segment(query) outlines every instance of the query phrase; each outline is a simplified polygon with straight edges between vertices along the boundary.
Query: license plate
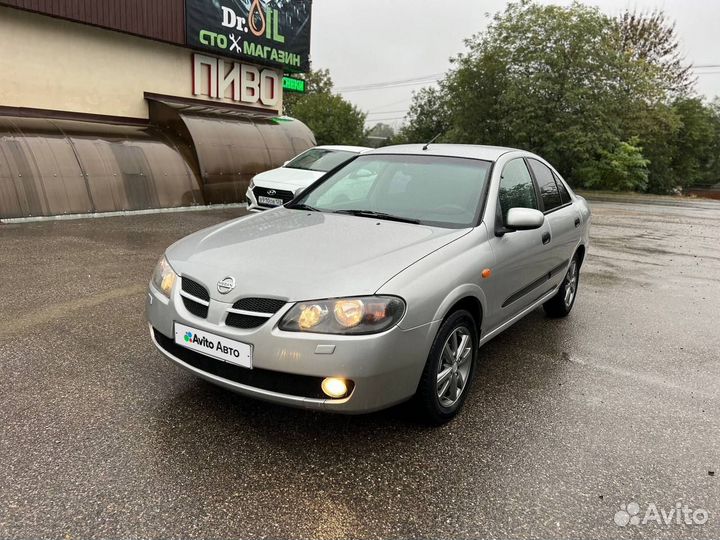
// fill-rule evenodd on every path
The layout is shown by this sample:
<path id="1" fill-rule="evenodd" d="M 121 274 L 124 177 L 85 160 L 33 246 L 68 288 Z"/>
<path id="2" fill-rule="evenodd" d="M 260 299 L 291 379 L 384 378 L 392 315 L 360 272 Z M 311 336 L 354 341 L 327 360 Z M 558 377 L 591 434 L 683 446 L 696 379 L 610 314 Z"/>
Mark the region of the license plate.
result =
<path id="1" fill-rule="evenodd" d="M 283 204 L 283 200 L 278 198 L 274 198 L 262 196 L 261 195 L 258 199 L 259 204 L 265 205 L 268 206 L 279 206 Z"/>
<path id="2" fill-rule="evenodd" d="M 210 357 L 247 368 L 252 368 L 252 347 L 253 346 L 197 329 L 175 322 L 175 343 L 182 346 Z"/>

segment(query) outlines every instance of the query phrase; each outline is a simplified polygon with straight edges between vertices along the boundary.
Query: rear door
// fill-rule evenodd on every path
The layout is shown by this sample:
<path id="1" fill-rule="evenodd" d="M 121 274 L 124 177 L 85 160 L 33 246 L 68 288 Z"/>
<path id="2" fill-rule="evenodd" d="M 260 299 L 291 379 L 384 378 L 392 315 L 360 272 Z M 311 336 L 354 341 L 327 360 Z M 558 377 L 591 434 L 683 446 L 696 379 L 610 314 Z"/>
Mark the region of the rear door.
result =
<path id="1" fill-rule="evenodd" d="M 549 167 L 540 161 L 532 158 L 525 158 L 538 187 L 540 202 L 550 230 L 551 239 L 547 246 L 550 265 L 551 280 L 555 283 L 562 278 L 573 254 L 579 238 L 580 217 L 574 206 L 567 190 L 561 180 L 557 178 Z"/>

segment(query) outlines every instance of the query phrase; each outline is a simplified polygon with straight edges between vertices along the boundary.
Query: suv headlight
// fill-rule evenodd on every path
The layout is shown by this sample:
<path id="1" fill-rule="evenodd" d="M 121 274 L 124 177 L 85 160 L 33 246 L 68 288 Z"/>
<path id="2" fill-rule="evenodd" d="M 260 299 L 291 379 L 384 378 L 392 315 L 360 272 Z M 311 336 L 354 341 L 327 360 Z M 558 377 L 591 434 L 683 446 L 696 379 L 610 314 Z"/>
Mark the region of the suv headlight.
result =
<path id="1" fill-rule="evenodd" d="M 384 331 L 397 323 L 402 317 L 405 310 L 405 302 L 398 297 L 370 296 L 368 297 L 355 297 L 303 302 L 296 303 L 280 321 L 279 328 L 286 331 L 357 335 L 377 333 Z"/>
<path id="2" fill-rule="evenodd" d="M 169 298 L 173 287 L 177 278 L 177 275 L 168 262 L 164 255 L 158 262 L 153 273 L 152 279 L 152 283 L 158 291 L 159 291 L 165 296 Z"/>

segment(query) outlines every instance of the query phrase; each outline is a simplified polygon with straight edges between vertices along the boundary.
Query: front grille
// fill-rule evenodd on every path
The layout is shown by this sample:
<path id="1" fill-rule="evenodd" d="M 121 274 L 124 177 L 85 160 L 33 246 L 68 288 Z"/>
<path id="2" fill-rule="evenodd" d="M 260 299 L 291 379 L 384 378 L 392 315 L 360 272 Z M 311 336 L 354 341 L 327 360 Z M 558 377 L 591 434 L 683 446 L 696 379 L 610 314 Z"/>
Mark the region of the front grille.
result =
<path id="1" fill-rule="evenodd" d="M 209 302 L 209 294 L 206 288 L 197 282 L 184 276 L 181 280 L 181 287 L 184 292 L 200 300 L 207 302 Z M 182 296 L 184 307 L 191 313 L 197 317 L 202 318 L 207 318 L 209 307 L 192 299 Z"/>
<path id="2" fill-rule="evenodd" d="M 193 301 L 187 298 L 183 297 L 183 302 L 186 308 L 189 312 L 197 317 L 202 318 L 207 318 L 209 308 L 208 307 Z"/>
<path id="3" fill-rule="evenodd" d="M 232 309 L 249 312 L 251 313 L 238 313 L 228 312 L 225 323 L 227 325 L 242 329 L 248 329 L 257 328 L 269 320 L 268 315 L 273 315 L 287 303 L 282 300 L 266 298 L 245 298 L 239 300 L 234 303 Z M 258 315 L 252 315 L 253 312 Z"/>
<path id="4" fill-rule="evenodd" d="M 321 389 L 322 378 L 274 371 L 257 368 L 249 369 L 211 358 L 176 344 L 171 340 L 153 328 L 155 340 L 161 348 L 176 358 L 189 365 L 204 372 L 217 376 L 230 381 L 261 389 L 289 395 L 318 399 L 326 398 Z M 350 381 L 349 391 L 352 392 L 352 385 Z"/>
<path id="5" fill-rule="evenodd" d="M 286 301 L 266 298 L 244 298 L 234 303 L 233 308 L 239 310 L 250 311 L 262 313 L 269 313 L 274 314 L 285 305 Z"/>
<path id="6" fill-rule="evenodd" d="M 195 297 L 201 300 L 208 301 L 210 300 L 209 294 L 206 288 L 197 282 L 187 277 L 182 277 L 182 290 Z"/>
<path id="7" fill-rule="evenodd" d="M 242 329 L 248 329 L 257 328 L 269 320 L 268 318 L 232 313 L 228 313 L 226 320 L 226 325 Z"/>
<path id="8" fill-rule="evenodd" d="M 278 190 L 257 186 L 252 190 L 256 198 L 261 197 L 259 196 L 281 199 L 285 204 L 294 198 L 294 193 L 290 191 L 282 190 Z M 272 194 L 268 192 L 273 192 Z M 259 204 L 259 198 L 258 201 Z"/>

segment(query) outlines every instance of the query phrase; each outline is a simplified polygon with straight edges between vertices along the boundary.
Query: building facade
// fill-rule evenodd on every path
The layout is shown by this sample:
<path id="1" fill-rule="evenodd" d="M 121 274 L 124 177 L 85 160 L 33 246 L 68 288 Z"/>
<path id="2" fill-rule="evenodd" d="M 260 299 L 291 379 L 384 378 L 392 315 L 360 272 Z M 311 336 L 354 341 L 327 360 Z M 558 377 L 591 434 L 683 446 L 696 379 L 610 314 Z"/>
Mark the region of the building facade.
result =
<path id="1" fill-rule="evenodd" d="M 314 144 L 314 136 L 302 123 L 281 116 L 284 74 L 306 69 L 309 46 L 310 1 L 300 0 L 229 0 L 226 7 L 207 0 L 0 0 L 0 116 L 0 218 L 24 217 L 143 209 L 244 201 L 246 188 L 253 175 L 278 165 Z"/>

